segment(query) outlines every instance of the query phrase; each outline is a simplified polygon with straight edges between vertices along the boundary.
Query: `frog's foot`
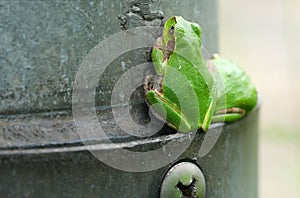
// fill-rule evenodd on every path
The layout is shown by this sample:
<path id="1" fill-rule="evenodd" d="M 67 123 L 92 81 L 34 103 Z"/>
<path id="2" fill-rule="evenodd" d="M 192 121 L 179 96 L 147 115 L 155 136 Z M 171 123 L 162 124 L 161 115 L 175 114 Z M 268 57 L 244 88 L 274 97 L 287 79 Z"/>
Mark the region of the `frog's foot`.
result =
<path id="1" fill-rule="evenodd" d="M 232 108 L 224 109 L 216 111 L 214 114 L 212 118 L 212 122 L 233 122 L 245 116 L 246 112 L 245 110 L 238 108 L 234 107 Z"/>
<path id="2" fill-rule="evenodd" d="M 154 75 L 150 74 L 148 75 L 147 75 L 144 81 L 144 92 L 147 93 L 149 91 L 154 89 L 154 83 L 153 81 Z"/>
<path id="3" fill-rule="evenodd" d="M 144 90 L 145 94 L 151 90 L 155 91 L 156 93 L 160 93 L 161 91 L 161 84 L 163 77 L 163 76 L 148 74 L 150 75 L 147 75 L 144 81 Z"/>
<path id="4" fill-rule="evenodd" d="M 155 92 L 155 90 L 151 90 L 146 93 L 147 102 L 148 106 L 151 104 L 155 104 L 157 103 L 161 105 L 154 105 L 152 106 L 154 111 L 152 111 L 152 114 L 156 117 L 161 120 L 166 121 L 166 124 L 172 128 L 173 128 L 182 132 L 189 132 L 191 129 L 191 127 L 184 115 L 182 115 L 177 107 L 170 102 L 166 99 L 162 97 L 160 93 Z M 163 115 L 166 114 L 166 119 L 164 119 L 162 115 Z"/>

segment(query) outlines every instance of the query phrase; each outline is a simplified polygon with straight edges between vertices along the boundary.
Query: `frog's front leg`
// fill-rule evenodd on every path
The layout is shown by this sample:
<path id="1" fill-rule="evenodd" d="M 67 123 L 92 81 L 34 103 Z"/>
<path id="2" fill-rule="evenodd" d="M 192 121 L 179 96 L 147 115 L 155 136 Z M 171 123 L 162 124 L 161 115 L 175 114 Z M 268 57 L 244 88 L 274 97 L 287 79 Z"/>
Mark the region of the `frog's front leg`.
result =
<path id="1" fill-rule="evenodd" d="M 163 116 L 166 112 L 166 121 L 167 125 L 182 132 L 189 132 L 191 129 L 191 127 L 184 115 L 180 113 L 180 109 L 165 98 L 162 97 L 160 93 L 158 93 L 154 90 L 151 90 L 146 93 L 146 98 L 148 103 L 153 104 L 157 103 L 162 105 L 155 105 L 153 106 L 154 112 L 152 113 L 158 113 L 160 118 L 163 119 Z"/>
<path id="2" fill-rule="evenodd" d="M 244 109 L 234 107 L 232 108 L 224 109 L 216 111 L 213 116 L 212 118 L 212 122 L 233 122 L 240 119 L 241 118 L 245 116 L 246 112 Z"/>

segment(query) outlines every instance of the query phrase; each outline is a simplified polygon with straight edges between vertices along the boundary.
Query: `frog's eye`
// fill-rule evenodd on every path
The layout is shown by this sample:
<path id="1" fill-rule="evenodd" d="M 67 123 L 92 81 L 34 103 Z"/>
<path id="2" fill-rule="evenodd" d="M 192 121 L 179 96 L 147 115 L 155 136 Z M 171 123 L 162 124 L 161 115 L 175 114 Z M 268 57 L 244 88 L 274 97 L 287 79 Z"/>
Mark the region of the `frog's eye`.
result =
<path id="1" fill-rule="evenodd" d="M 176 24 L 177 22 L 175 15 L 172 19 Z"/>

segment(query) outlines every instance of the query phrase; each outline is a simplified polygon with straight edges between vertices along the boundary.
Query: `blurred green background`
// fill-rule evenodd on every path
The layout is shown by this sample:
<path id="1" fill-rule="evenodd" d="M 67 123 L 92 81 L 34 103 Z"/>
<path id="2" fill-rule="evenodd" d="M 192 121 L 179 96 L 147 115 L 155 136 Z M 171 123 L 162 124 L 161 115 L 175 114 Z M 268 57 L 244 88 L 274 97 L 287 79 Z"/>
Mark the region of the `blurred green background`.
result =
<path id="1" fill-rule="evenodd" d="M 262 96 L 262 105 L 260 111 L 259 167 L 259 192 L 260 198 L 280 198 L 284 197 L 293 198 L 300 198 L 300 122 L 298 119 L 300 116 L 300 106 L 297 101 L 300 101 L 300 54 L 300 41 L 298 38 L 300 35 L 300 0 L 245 0 L 241 1 L 227 0 L 223 1 L 219 1 L 220 5 L 219 19 L 220 23 L 220 53 L 225 57 L 233 60 L 243 66 L 254 82 L 257 86 Z"/>

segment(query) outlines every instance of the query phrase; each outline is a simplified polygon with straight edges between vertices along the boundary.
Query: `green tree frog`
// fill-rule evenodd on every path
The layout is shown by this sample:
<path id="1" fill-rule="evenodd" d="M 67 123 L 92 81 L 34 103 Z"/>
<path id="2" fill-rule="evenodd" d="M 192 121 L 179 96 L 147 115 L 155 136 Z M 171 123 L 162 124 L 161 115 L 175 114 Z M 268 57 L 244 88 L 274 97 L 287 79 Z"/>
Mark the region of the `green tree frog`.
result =
<path id="1" fill-rule="evenodd" d="M 153 105 L 152 112 L 158 118 L 166 120 L 166 124 L 173 128 L 182 132 L 201 129 L 206 132 L 212 122 L 232 122 L 241 118 L 255 107 L 257 99 L 257 93 L 255 88 L 249 78 L 241 68 L 235 64 L 215 54 L 210 61 L 205 61 L 201 52 L 201 29 L 199 25 L 195 23 L 189 22 L 179 16 L 175 16 L 168 19 L 165 24 L 163 30 L 163 35 L 157 39 L 156 43 L 153 47 L 151 55 L 155 73 L 154 75 L 147 75 L 144 84 L 145 100 L 148 105 Z M 220 85 L 223 85 L 224 89 L 220 89 Z"/>

